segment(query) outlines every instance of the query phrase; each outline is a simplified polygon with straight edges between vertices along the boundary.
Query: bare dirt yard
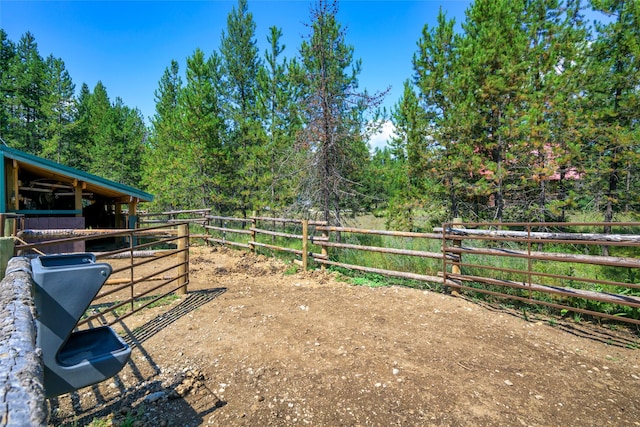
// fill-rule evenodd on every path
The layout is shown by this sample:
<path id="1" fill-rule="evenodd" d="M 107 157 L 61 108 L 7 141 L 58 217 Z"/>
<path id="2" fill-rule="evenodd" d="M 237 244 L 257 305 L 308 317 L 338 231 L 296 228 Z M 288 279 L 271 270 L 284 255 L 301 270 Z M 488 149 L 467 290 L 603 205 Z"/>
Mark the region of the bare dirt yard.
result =
<path id="1" fill-rule="evenodd" d="M 606 426 L 640 426 L 640 340 L 637 333 L 582 323 L 548 321 L 438 293 L 399 287 L 370 288 L 350 285 L 332 275 L 318 271 L 289 274 L 285 264 L 277 260 L 222 248 L 192 247 L 189 293 L 165 306 L 148 309 L 125 319 L 117 328 L 134 347 L 130 363 L 114 379 L 50 400 L 50 425 L 137 426 L 396 426 Z"/>

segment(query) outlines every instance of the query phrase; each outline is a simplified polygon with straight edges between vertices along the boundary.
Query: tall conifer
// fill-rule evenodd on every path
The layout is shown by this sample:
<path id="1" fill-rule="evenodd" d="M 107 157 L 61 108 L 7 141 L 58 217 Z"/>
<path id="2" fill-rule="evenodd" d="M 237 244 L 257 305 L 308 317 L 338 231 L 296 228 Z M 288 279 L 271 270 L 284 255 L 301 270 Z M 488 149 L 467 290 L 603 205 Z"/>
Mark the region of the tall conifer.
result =
<path id="1" fill-rule="evenodd" d="M 640 4 L 636 0 L 592 0 L 593 8 L 610 18 L 609 23 L 596 25 L 596 38 L 590 46 L 590 62 L 587 67 L 588 81 L 586 94 L 584 98 L 589 112 L 589 126 L 586 133 L 591 163 L 590 168 L 594 193 L 601 195 L 601 208 L 605 222 L 612 221 L 617 213 L 629 206 L 638 206 L 637 195 L 640 188 L 637 175 L 640 161 L 640 150 L 638 140 L 640 124 Z"/>
<path id="2" fill-rule="evenodd" d="M 44 138 L 42 144 L 41 156 L 63 164 L 69 164 L 71 154 L 69 147 L 73 125 L 73 121 L 75 109 L 75 87 L 63 61 L 50 55 L 46 61 L 45 84 L 45 95 L 43 105 Z"/>
<path id="3" fill-rule="evenodd" d="M 234 7 L 228 17 L 226 33 L 222 34 L 220 53 L 223 60 L 224 92 L 225 97 L 224 110 L 229 132 L 226 144 L 227 155 L 234 159 L 233 173 L 226 184 L 229 199 L 241 213 L 245 216 L 257 207 L 261 198 L 260 189 L 261 176 L 266 172 L 265 151 L 265 135 L 259 115 L 258 100 L 258 76 L 261 66 L 255 35 L 256 25 L 248 8 L 247 0 L 238 0 L 237 8 Z"/>
<path id="4" fill-rule="evenodd" d="M 366 140 L 366 126 L 369 122 L 365 114 L 378 105 L 383 94 L 370 95 L 357 91 L 361 62 L 352 60 L 354 48 L 345 42 L 345 31 L 337 20 L 338 3 L 321 0 L 314 5 L 311 13 L 310 36 L 301 44 L 300 53 L 302 61 L 304 96 L 301 102 L 305 126 L 301 136 L 300 145 L 308 155 L 307 168 L 301 182 L 301 200 L 319 208 L 325 221 L 338 224 L 342 223 L 342 213 L 344 209 L 358 209 L 358 200 L 362 197 L 359 186 L 369 155 Z"/>
<path id="5" fill-rule="evenodd" d="M 148 191 L 154 194 L 154 207 L 161 211 L 175 209 L 183 206 L 184 198 L 179 192 L 184 190 L 179 183 L 185 178 L 182 173 L 184 169 L 181 167 L 180 150 L 182 139 L 180 132 L 180 99 L 182 88 L 182 82 L 179 72 L 179 63 L 172 59 L 170 66 L 166 68 L 155 92 L 155 113 L 151 120 L 150 136 L 144 152 L 143 163 L 144 164 L 142 181 Z"/>

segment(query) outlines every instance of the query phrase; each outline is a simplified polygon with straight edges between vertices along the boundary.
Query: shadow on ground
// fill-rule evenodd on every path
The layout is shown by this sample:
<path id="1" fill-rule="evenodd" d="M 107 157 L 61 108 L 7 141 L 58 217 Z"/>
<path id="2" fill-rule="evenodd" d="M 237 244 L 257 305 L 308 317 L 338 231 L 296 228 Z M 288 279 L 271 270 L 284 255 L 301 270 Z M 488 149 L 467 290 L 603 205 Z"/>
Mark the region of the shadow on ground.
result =
<path id="1" fill-rule="evenodd" d="M 521 319 L 528 322 L 543 322 L 547 323 L 551 326 L 578 337 L 598 342 L 607 345 L 622 348 L 631 348 L 635 349 L 640 347 L 640 330 L 629 324 L 621 324 L 602 322 L 583 320 L 585 321 L 578 322 L 562 317 L 557 317 L 550 315 L 538 315 L 534 310 L 519 310 L 501 305 L 475 300 L 466 296 L 460 296 L 464 299 L 480 306 L 490 311 L 504 313 Z M 618 333 L 622 331 L 627 333 Z"/>
<path id="2" fill-rule="evenodd" d="M 184 426 L 190 425 L 188 419 L 195 425 L 199 425 L 204 417 L 226 404 L 215 398 L 215 403 L 209 408 L 199 413 L 175 393 L 181 378 L 176 378 L 169 384 L 163 384 L 160 378 L 161 370 L 144 346 L 143 343 L 179 319 L 210 302 L 226 292 L 226 288 L 191 291 L 183 301 L 165 313 L 160 314 L 143 325 L 132 330 L 122 321 L 118 323 L 123 331 L 123 338 L 133 349 L 131 358 L 126 367 L 116 376 L 104 382 L 110 382 L 107 387 L 98 384 L 64 395 L 49 399 L 50 414 L 49 425 L 62 425 L 83 426 L 88 425 L 95 419 L 112 416 L 126 422 L 136 420 L 142 421 L 142 425 L 149 426 L 163 425 L 162 414 L 154 418 L 153 409 L 149 405 L 154 395 L 161 396 L 171 404 L 171 413 L 179 415 L 180 419 L 185 420 Z M 135 378 L 135 386 L 126 388 L 123 374 L 125 370 Z"/>

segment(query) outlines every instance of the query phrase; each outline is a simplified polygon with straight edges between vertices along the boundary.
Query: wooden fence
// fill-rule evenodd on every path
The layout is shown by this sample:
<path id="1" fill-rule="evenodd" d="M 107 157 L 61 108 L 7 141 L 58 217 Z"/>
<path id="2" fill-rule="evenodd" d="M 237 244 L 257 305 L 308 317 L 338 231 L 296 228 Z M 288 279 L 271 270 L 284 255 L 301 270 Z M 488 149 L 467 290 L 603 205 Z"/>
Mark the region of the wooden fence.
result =
<path id="1" fill-rule="evenodd" d="M 459 289 L 555 308 L 562 313 L 568 311 L 636 324 L 640 324 L 640 234 L 610 234 L 560 231 L 548 231 L 556 229 L 580 228 L 603 229 L 605 225 L 620 229 L 638 229 L 639 223 L 512 223 L 508 224 L 448 223 L 437 229 L 441 233 L 443 253 L 452 254 L 452 258 L 444 257 L 442 273 L 445 282 Z"/>
<path id="2" fill-rule="evenodd" d="M 209 224 L 208 216 L 211 216 L 211 209 L 195 209 L 191 210 L 182 210 L 162 212 L 155 213 L 143 212 L 138 213 L 137 218 L 137 228 L 145 228 L 160 225 L 174 225 L 180 223 L 187 223 L 190 227 L 191 238 L 207 238 L 204 234 L 204 226 Z"/>
<path id="3" fill-rule="evenodd" d="M 526 312 L 528 305 L 550 307 L 563 316 L 570 312 L 577 318 L 582 314 L 640 325 L 640 234 L 640 223 L 448 223 L 430 233 L 391 231 L 329 226 L 325 222 L 255 216 L 247 218 L 215 216 L 198 210 L 198 222 L 205 229 L 204 239 L 208 242 L 257 252 L 265 250 L 284 253 L 297 258 L 304 268 L 312 264 L 323 268 L 329 266 L 389 277 L 415 281 L 429 288 L 437 287 L 521 302 Z M 613 232 L 606 234 L 593 232 L 609 226 Z M 184 211 L 175 211 L 164 215 L 184 215 Z"/>
<path id="4" fill-rule="evenodd" d="M 21 258 L 14 258 L 9 261 L 6 273 L 0 285 L 0 315 L 2 319 L 0 339 L 0 386 L 2 390 L 0 394 L 0 426 L 31 426 L 38 427 L 47 425 L 47 410 L 43 385 L 44 382 L 41 355 L 36 348 L 36 314 L 31 292 L 33 285 L 31 277 L 31 266 L 28 260 Z"/>

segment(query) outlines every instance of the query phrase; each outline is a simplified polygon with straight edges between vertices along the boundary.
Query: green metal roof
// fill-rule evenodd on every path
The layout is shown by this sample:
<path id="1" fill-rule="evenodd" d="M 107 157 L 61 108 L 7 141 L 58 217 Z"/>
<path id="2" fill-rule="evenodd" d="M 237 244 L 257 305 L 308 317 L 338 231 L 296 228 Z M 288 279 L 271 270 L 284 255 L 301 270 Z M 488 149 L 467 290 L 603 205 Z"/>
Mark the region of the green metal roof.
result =
<path id="1" fill-rule="evenodd" d="M 119 198 L 128 196 L 143 201 L 148 202 L 153 200 L 153 195 L 132 187 L 122 184 L 91 174 L 45 159 L 0 144 L 0 152 L 2 156 L 0 163 L 0 175 L 3 183 L 0 187 L 0 212 L 6 212 L 6 199 L 5 194 L 6 190 L 5 179 L 5 159 L 11 159 L 17 161 L 20 168 L 44 177 L 69 181 L 76 180 L 86 183 L 88 190 L 105 197 L 114 198 Z"/>

